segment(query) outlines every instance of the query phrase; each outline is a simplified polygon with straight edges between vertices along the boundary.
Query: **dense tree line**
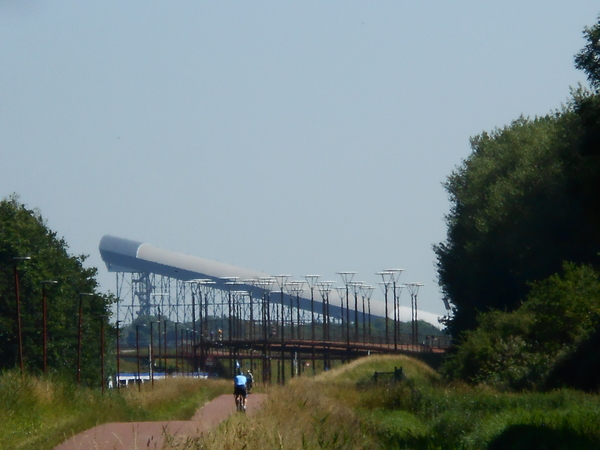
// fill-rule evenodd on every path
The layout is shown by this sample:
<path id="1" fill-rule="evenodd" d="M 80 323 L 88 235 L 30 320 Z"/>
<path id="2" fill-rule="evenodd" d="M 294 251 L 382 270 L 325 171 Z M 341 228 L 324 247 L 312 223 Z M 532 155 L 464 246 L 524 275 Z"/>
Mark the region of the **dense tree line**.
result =
<path id="1" fill-rule="evenodd" d="M 574 91 L 568 104 L 548 115 L 532 119 L 522 117 L 506 127 L 474 137 L 471 141 L 472 153 L 448 178 L 445 184 L 451 203 L 451 210 L 447 217 L 447 240 L 435 246 L 439 279 L 445 296 L 453 307 L 453 315 L 448 324 L 453 336 L 475 327 L 477 314 L 491 309 L 512 310 L 518 307 L 529 291 L 528 282 L 544 279 L 560 271 L 564 261 L 593 264 L 598 262 L 600 247 L 600 114 L 600 95 L 581 88 Z"/>
<path id="2" fill-rule="evenodd" d="M 83 324 L 82 329 L 81 382 L 99 384 L 100 370 L 100 329 L 103 322 L 106 335 L 106 348 L 112 341 L 112 329 L 108 322 L 112 297 L 97 292 L 96 269 L 84 267 L 85 255 L 69 255 L 67 243 L 47 227 L 39 211 L 29 209 L 15 195 L 0 201 L 0 369 L 8 369 L 20 366 L 15 280 L 18 280 L 18 286 L 24 366 L 26 371 L 40 374 L 43 369 L 43 323 L 42 298 L 45 290 L 47 301 L 47 366 L 51 372 L 76 380 L 78 354 L 79 300 L 82 300 Z M 14 259 L 27 256 L 31 259 Z"/>
<path id="3" fill-rule="evenodd" d="M 575 58 L 576 67 L 585 71 L 592 89 L 576 88 L 567 104 L 545 116 L 532 119 L 521 117 L 506 127 L 471 138 L 472 153 L 447 179 L 445 186 L 451 201 L 451 209 L 447 217 L 447 240 L 435 246 L 439 280 L 445 297 L 452 306 L 452 314 L 447 323 L 449 331 L 461 345 L 446 367 L 448 373 L 476 382 L 482 381 L 513 387 L 540 386 L 561 383 L 560 368 L 568 360 L 598 365 L 590 355 L 584 356 L 582 350 L 600 327 L 599 315 L 595 303 L 600 295 L 597 272 L 600 259 L 600 18 L 596 26 L 583 30 L 588 44 Z"/>

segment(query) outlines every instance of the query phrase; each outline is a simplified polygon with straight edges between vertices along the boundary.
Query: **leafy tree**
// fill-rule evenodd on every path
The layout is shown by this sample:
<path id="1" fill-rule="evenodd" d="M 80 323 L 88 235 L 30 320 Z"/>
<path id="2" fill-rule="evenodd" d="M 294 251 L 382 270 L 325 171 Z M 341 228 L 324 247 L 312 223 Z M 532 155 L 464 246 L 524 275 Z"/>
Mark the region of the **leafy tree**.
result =
<path id="1" fill-rule="evenodd" d="M 47 315 L 47 360 L 49 369 L 75 379 L 78 347 L 78 310 L 80 297 L 83 305 L 82 361 L 81 374 L 83 382 L 99 383 L 100 367 L 100 325 L 103 321 L 106 334 L 106 349 L 110 347 L 111 328 L 108 322 L 112 297 L 97 292 L 96 269 L 83 267 L 86 256 L 69 256 L 67 243 L 47 227 L 39 211 L 29 209 L 14 195 L 0 201 L 0 368 L 5 369 L 19 366 L 19 351 L 16 318 L 15 265 L 18 271 L 24 363 L 27 371 L 41 372 L 43 367 L 42 348 L 42 297 L 43 281 L 55 280 L 57 284 L 45 284 L 48 310 Z M 14 257 L 31 257 L 26 261 L 16 261 Z M 92 296 L 80 296 L 81 292 Z"/>
<path id="2" fill-rule="evenodd" d="M 600 91 L 600 15 L 598 21 L 592 28 L 585 27 L 583 32 L 584 36 L 588 42 L 586 46 L 575 57 L 575 67 L 585 72 L 591 87 L 596 91 Z"/>
<path id="3" fill-rule="evenodd" d="M 561 384 L 561 377 L 568 378 L 573 369 L 567 371 L 563 369 L 565 361 L 579 360 L 584 367 L 593 359 L 588 356 L 597 354 L 597 347 L 591 347 L 589 343 L 598 341 L 597 333 L 600 328 L 600 276 L 591 266 L 565 263 L 561 275 L 556 274 L 544 280 L 533 283 L 526 300 L 517 310 L 509 312 L 492 311 L 479 316 L 479 326 L 474 330 L 466 332 L 463 341 L 453 355 L 449 357 L 444 369 L 447 375 L 464 379 L 474 383 L 485 383 L 496 387 L 518 389 Z M 581 387 L 572 382 L 572 387 Z"/>
<path id="4" fill-rule="evenodd" d="M 434 247 L 438 260 L 438 274 L 444 294 L 454 307 L 454 314 L 449 324 L 451 333 L 456 336 L 463 330 L 472 329 L 476 324 L 476 314 L 490 309 L 511 310 L 518 306 L 528 291 L 527 282 L 544 278 L 558 271 L 564 259 L 589 263 L 594 260 L 599 249 L 596 233 L 585 212 L 580 199 L 574 198 L 575 184 L 569 177 L 581 163 L 580 158 L 573 163 L 572 150 L 578 139 L 578 123 L 574 107 L 570 106 L 557 113 L 532 120 L 521 118 L 505 128 L 473 138 L 471 142 L 473 153 L 451 175 L 445 185 L 453 205 L 447 218 L 448 236 L 446 241 Z M 577 190 L 585 190 L 582 184 Z"/>
<path id="5" fill-rule="evenodd" d="M 450 212 L 447 216 L 447 239 L 434 247 L 437 257 L 438 276 L 444 295 L 453 308 L 453 314 L 447 324 L 452 335 L 458 337 L 460 333 L 475 328 L 477 314 L 490 310 L 511 311 L 518 307 L 529 291 L 528 282 L 544 279 L 559 271 L 564 260 L 582 263 L 597 263 L 600 250 L 600 119 L 600 95 L 581 88 L 575 90 L 569 103 L 553 113 L 534 119 L 520 118 L 508 126 L 489 133 L 485 132 L 471 139 L 472 153 L 448 178 L 445 184 L 451 203 Z M 587 73 L 591 85 L 598 92 L 600 85 L 600 18 L 599 23 L 583 32 L 589 43 L 576 57 L 576 66 Z"/>

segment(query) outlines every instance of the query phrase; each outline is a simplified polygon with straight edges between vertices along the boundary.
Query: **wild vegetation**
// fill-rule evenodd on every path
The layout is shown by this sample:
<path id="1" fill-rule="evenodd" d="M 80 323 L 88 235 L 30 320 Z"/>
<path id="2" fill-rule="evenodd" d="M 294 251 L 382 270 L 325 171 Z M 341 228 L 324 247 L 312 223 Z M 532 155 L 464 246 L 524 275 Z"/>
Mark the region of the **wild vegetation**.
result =
<path id="1" fill-rule="evenodd" d="M 547 393 L 503 393 L 493 389 L 462 384 L 446 384 L 437 373 L 420 361 L 400 356 L 373 356 L 358 360 L 313 378 L 296 378 L 286 387 L 275 386 L 269 389 L 269 398 L 264 408 L 255 416 L 236 415 L 203 438 L 188 441 L 186 449 L 261 449 L 268 448 L 291 449 L 462 449 L 524 449 L 537 448 L 560 449 L 591 449 L 600 446 L 600 430 L 597 425 L 600 414 L 600 400 L 597 396 L 570 390 L 559 390 Z M 374 383 L 374 372 L 393 371 L 395 367 L 402 367 L 406 380 L 395 383 Z"/>
<path id="2" fill-rule="evenodd" d="M 229 382 L 221 381 L 178 378 L 156 383 L 153 390 L 150 385 L 144 385 L 140 392 L 135 388 L 108 391 L 103 395 L 99 389 L 85 388 L 77 388 L 73 383 L 54 378 L 46 378 L 27 375 L 23 378 L 16 370 L 0 374 L 0 437 L 0 448 L 5 449 L 49 450 L 71 436 L 102 423 L 123 421 L 184 420 L 190 419 L 200 406 L 216 396 L 230 391 Z"/>

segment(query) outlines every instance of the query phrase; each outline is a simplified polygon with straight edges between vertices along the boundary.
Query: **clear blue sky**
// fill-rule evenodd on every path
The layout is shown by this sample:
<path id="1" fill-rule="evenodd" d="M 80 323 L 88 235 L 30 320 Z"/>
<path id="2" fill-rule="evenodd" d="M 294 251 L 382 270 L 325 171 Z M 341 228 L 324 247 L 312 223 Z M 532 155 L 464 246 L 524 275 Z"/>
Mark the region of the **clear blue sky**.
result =
<path id="1" fill-rule="evenodd" d="M 506 125 L 520 116 L 544 115 L 568 100 L 570 87 L 586 80 L 573 66 L 573 55 L 583 47 L 582 27 L 593 25 L 600 11 L 598 1 L 378 1 L 226 1 L 68 0 L 64 1 L 0 0 L 0 197 L 18 193 L 23 203 L 40 209 L 50 228 L 66 239 L 73 254 L 89 254 L 88 264 L 98 267 L 103 291 L 115 290 L 113 275 L 108 274 L 97 249 L 104 233 L 150 243 L 155 246 L 270 273 L 290 273 L 297 279 L 313 272 L 338 281 L 337 271 L 357 271 L 356 280 L 377 283 L 376 271 L 398 267 L 407 269 L 400 280 L 425 282 L 418 299 L 423 310 L 445 313 L 437 283 L 432 245 L 445 239 L 444 216 L 450 207 L 442 182 L 470 151 L 469 137 Z"/>

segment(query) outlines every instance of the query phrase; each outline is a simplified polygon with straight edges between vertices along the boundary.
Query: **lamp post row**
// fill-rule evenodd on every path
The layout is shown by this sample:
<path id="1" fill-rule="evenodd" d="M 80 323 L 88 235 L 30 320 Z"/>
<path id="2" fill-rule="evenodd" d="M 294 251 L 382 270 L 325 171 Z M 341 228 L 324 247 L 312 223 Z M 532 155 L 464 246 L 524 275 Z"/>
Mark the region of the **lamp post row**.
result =
<path id="1" fill-rule="evenodd" d="M 24 376 L 24 360 L 23 341 L 21 317 L 20 281 L 18 267 L 18 262 L 31 260 L 30 256 L 13 257 L 13 270 L 15 293 L 15 306 L 17 330 L 19 365 L 21 376 Z M 42 290 L 42 371 L 45 376 L 48 372 L 48 320 L 47 293 L 47 285 L 55 285 L 59 282 L 55 280 L 41 280 Z M 83 311 L 83 296 L 91 296 L 96 295 L 91 293 L 79 293 L 78 312 L 77 353 L 77 371 L 76 375 L 77 385 L 80 386 L 81 382 L 81 365 L 82 343 Z M 105 348 L 104 331 L 104 323 L 105 315 L 100 316 L 100 330 L 101 376 L 102 390 L 104 393 L 104 352 Z"/>

